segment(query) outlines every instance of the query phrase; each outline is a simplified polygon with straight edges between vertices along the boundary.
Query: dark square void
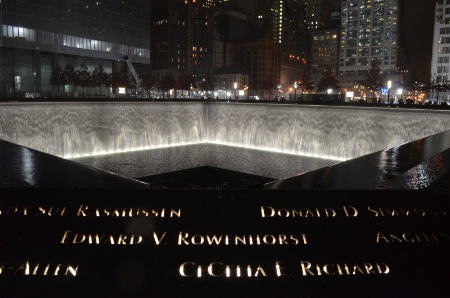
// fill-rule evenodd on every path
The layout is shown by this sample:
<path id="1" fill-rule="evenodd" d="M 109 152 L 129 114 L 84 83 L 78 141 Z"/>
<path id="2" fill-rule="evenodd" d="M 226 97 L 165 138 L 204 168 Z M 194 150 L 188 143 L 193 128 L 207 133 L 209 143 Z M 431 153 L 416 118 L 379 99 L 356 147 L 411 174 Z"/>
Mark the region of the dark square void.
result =
<path id="1" fill-rule="evenodd" d="M 73 161 L 92 167 L 100 169 L 123 176 L 153 183 L 159 180 L 176 180 L 185 184 L 190 184 L 205 187 L 211 187 L 239 180 L 249 180 L 264 183 L 293 176 L 337 163 L 339 161 L 287 154 L 270 152 L 252 149 L 240 148 L 211 144 L 198 144 L 194 145 L 166 148 L 90 157 L 74 158 Z M 179 183 L 180 187 L 184 185 Z"/>

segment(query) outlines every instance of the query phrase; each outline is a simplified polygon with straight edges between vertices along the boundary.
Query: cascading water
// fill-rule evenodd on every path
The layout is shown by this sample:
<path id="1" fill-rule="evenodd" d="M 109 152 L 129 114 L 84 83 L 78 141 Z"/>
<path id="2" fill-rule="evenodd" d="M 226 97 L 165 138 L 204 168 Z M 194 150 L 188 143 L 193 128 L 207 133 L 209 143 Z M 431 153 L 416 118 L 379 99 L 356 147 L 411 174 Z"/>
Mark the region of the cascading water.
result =
<path id="1" fill-rule="evenodd" d="M 208 142 L 272 150 L 303 155 L 336 159 L 350 159 L 370 153 L 392 147 L 450 129 L 450 112 L 406 110 L 400 109 L 343 107 L 282 105 L 252 104 L 213 104 L 209 105 L 207 116 L 208 127 L 207 138 Z"/>
<path id="2" fill-rule="evenodd" d="M 0 138 L 9 141 L 55 155 L 63 157 L 119 152 L 206 142 L 262 149 L 334 159 L 348 159 L 391 147 L 450 129 L 450 112 L 396 109 L 290 105 L 226 103 L 122 103 L 48 103 L 30 104 L 18 103 L 2 104 L 0 111 Z"/>

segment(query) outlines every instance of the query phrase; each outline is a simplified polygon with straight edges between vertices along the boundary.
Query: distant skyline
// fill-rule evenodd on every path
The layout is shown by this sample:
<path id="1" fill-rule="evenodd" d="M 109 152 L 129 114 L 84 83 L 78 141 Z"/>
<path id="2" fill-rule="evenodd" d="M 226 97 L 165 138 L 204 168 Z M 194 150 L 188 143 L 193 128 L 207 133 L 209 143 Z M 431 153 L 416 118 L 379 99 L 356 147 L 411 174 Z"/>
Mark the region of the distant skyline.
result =
<path id="1" fill-rule="evenodd" d="M 404 8 L 405 9 L 404 20 L 405 45 L 410 58 L 411 65 L 410 71 L 430 71 L 430 65 L 432 54 L 432 48 L 434 24 L 434 15 L 436 3 L 442 1 L 436 0 L 403 0 Z M 258 0 L 238 0 L 241 5 L 247 8 L 256 5 Z M 330 0 L 334 9 L 340 9 L 343 0 Z"/>

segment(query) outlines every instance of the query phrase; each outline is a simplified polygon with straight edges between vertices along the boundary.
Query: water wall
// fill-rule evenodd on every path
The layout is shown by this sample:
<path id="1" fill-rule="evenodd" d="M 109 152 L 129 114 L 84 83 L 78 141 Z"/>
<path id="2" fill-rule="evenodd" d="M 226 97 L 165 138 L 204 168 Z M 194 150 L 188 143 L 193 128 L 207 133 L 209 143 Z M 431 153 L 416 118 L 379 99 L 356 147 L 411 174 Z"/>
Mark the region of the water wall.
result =
<path id="1" fill-rule="evenodd" d="M 348 159 L 391 147 L 450 129 L 450 112 L 385 108 L 370 108 L 288 105 L 229 103 L 35 103 L 9 103 L 0 105 L 0 138 L 12 142 L 62 157 L 118 152 L 205 142 L 279 151 L 305 155 L 338 159 Z"/>
<path id="2" fill-rule="evenodd" d="M 299 154 L 336 159 L 349 159 L 392 147 L 412 141 L 450 129 L 450 112 L 446 111 L 404 109 L 394 108 L 377 108 L 289 105 L 245 104 L 219 104 L 211 103 L 209 107 L 206 121 L 208 141 L 215 143 L 223 143 L 255 148 L 268 149 Z"/>
<path id="3" fill-rule="evenodd" d="M 4 104 L 0 106 L 0 138 L 15 143 L 62 157 L 118 152 L 201 142 L 204 138 L 204 126 L 203 115 L 204 106 L 200 104 L 182 104 L 176 103 L 156 104 L 134 103 L 47 103 L 27 104 L 19 103 L 17 104 Z"/>

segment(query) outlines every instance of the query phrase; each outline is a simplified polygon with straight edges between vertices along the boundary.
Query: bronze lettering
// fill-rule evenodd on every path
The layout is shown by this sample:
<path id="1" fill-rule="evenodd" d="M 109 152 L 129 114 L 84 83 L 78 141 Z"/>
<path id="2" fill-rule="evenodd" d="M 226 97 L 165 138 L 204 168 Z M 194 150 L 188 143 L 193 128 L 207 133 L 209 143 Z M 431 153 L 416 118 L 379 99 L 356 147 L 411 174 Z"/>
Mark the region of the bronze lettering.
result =
<path id="1" fill-rule="evenodd" d="M 346 216 L 349 217 L 354 217 L 358 216 L 358 211 L 355 207 L 351 206 L 343 206 L 344 211 Z"/>
<path id="2" fill-rule="evenodd" d="M 390 270 L 387 264 L 381 263 L 377 263 L 376 266 L 378 270 L 379 274 L 387 274 L 391 271 Z"/>
<path id="3" fill-rule="evenodd" d="M 436 209 L 424 209 L 416 207 L 417 208 L 407 208 L 409 209 L 387 207 L 385 208 L 370 206 L 368 206 L 368 210 L 372 216 L 377 217 L 398 217 L 403 216 L 407 217 L 414 216 L 422 217 L 429 216 L 446 216 L 446 212 L 438 208 Z"/>
<path id="4" fill-rule="evenodd" d="M 323 270 L 325 274 L 330 275 L 334 275 L 336 274 L 329 271 L 329 267 L 330 267 L 334 266 L 330 264 L 327 264 L 323 266 Z"/>
<path id="5" fill-rule="evenodd" d="M 77 216 L 81 216 L 86 217 L 87 215 L 87 213 L 86 213 L 89 207 L 86 205 L 80 205 L 80 206 L 77 212 Z"/>
<path id="6" fill-rule="evenodd" d="M 63 244 L 80 244 L 84 243 L 90 245 L 108 244 L 113 245 L 117 243 L 119 245 L 131 245 L 140 244 L 144 238 L 140 235 L 130 234 L 131 235 L 123 234 L 116 235 L 108 234 L 109 235 L 103 234 L 77 234 L 79 233 L 74 234 L 72 231 L 66 230 L 64 233 L 60 243 Z"/>
<path id="7" fill-rule="evenodd" d="M 311 263 L 306 261 L 301 261 L 301 263 L 302 275 L 305 276 L 309 274 L 310 275 L 316 275 L 310 270 L 311 266 Z"/>
<path id="8" fill-rule="evenodd" d="M 240 243 L 246 245 L 246 239 L 245 235 L 241 237 L 240 237 L 236 235 L 235 238 L 235 245 L 238 245 Z"/>
<path id="9" fill-rule="evenodd" d="M 355 263 L 350 265 L 346 263 L 342 264 L 327 264 L 323 265 L 319 264 L 313 264 L 308 261 L 300 261 L 301 274 L 304 276 L 319 276 L 327 275 L 332 276 L 337 274 L 340 275 L 349 275 L 382 274 L 389 274 L 390 270 L 388 265 L 384 263 L 375 263 L 375 267 L 372 263 L 364 262 L 366 263 Z"/>
<path id="10" fill-rule="evenodd" d="M 302 244 L 306 245 L 308 243 L 306 234 L 296 235 L 285 235 L 281 234 L 275 235 L 204 235 L 191 235 L 186 232 L 179 232 L 178 237 L 178 245 L 249 245 L 297 245 Z M 157 245 L 161 241 L 155 238 Z M 63 237 L 64 241 L 67 237 Z"/>
<path id="11" fill-rule="evenodd" d="M 69 275 L 75 276 L 77 275 L 78 265 L 74 266 L 70 265 L 71 264 L 64 265 L 60 263 L 53 265 L 49 263 L 43 264 L 37 263 L 33 265 L 29 260 L 27 260 L 18 267 L 10 266 L 6 269 L 10 270 L 14 275 L 21 274 L 27 276 L 47 276 L 51 275 L 56 276 L 62 276 L 61 271 L 65 268 L 65 275 Z M 0 274 L 2 274 L 4 270 L 4 264 L 0 268 Z M 32 267 L 33 271 L 31 272 Z"/>
<path id="12" fill-rule="evenodd" d="M 313 217 L 311 218 L 319 218 L 325 215 L 327 217 L 335 217 L 337 213 L 334 209 L 329 208 L 325 208 L 322 210 L 318 208 L 301 210 L 302 209 L 293 209 L 281 208 L 277 209 L 271 206 L 260 206 L 261 217 L 264 218 L 278 217 L 285 218 L 290 218 L 290 217 L 294 218 L 298 217 L 303 218 Z"/>
<path id="13" fill-rule="evenodd" d="M 265 244 L 269 244 L 271 245 L 276 244 L 276 238 L 272 235 L 264 235 L 263 237 L 263 241 Z M 271 240 L 268 240 L 269 239 Z"/>
<path id="14" fill-rule="evenodd" d="M 255 277 L 257 277 L 259 274 L 260 272 L 262 276 L 267 276 L 267 275 L 264 270 L 261 266 L 258 266 L 255 273 Z"/>
<path id="15" fill-rule="evenodd" d="M 374 272 L 373 269 L 373 268 L 372 264 L 368 263 L 364 263 L 364 266 L 366 270 L 367 275 L 368 274 L 376 274 L 375 270 Z"/>
<path id="16" fill-rule="evenodd" d="M 282 276 L 286 276 L 287 275 L 282 272 L 284 269 L 284 267 L 281 267 L 280 262 L 278 261 L 276 261 L 276 273 L 278 277 Z"/>
<path id="17" fill-rule="evenodd" d="M 41 215 L 54 216 L 52 215 L 59 216 L 63 216 L 67 209 L 66 207 L 55 207 L 43 205 L 40 205 L 38 208 L 39 213 L 38 211 L 37 215 Z"/>
<path id="18" fill-rule="evenodd" d="M 97 208 L 91 208 L 87 205 L 80 205 L 77 212 L 77 216 L 85 217 L 89 216 L 102 217 L 115 217 L 122 218 L 145 217 L 150 217 L 157 218 L 155 217 L 163 218 L 167 217 L 172 218 L 181 218 L 181 208 L 175 209 L 166 210 L 166 208 L 157 209 L 153 209 L 149 210 L 144 208 Z M 44 211 L 43 207 L 41 211 L 40 209 L 40 213 Z M 59 212 L 65 211 L 64 209 Z"/>
<path id="19" fill-rule="evenodd" d="M 236 277 L 240 278 L 242 275 L 241 265 L 224 265 L 223 262 L 212 262 L 207 265 L 203 265 L 192 262 L 185 262 L 180 265 L 179 270 L 179 274 L 184 277 L 195 277 L 200 278 L 206 275 L 217 278 L 220 277 Z M 254 272 L 251 265 L 247 265 L 247 276 L 250 277 L 267 276 L 265 269 L 259 264 Z M 285 268 L 280 267 L 279 262 L 276 263 L 279 276 L 285 275 L 281 270 Z"/>
<path id="20" fill-rule="evenodd" d="M 336 211 L 333 209 L 326 208 L 325 211 L 326 217 L 335 217 L 336 215 Z"/>
<path id="21" fill-rule="evenodd" d="M 376 243 L 384 242 L 385 243 L 408 243 L 431 242 L 438 242 L 444 239 L 449 239 L 449 236 L 443 233 L 438 233 L 432 232 L 428 233 L 422 232 L 406 232 L 395 234 L 391 233 L 386 236 L 380 232 L 378 232 L 376 238 Z"/>
<path id="22" fill-rule="evenodd" d="M 212 262 L 214 263 L 210 263 L 208 267 L 208 274 L 211 276 L 215 277 L 219 277 L 223 276 L 223 273 L 219 274 L 215 274 L 214 271 L 214 265 L 219 264 L 217 265 L 221 265 L 224 263 L 220 262 Z M 227 268 L 229 271 L 228 265 Z"/>
<path id="23" fill-rule="evenodd" d="M 178 241 L 178 245 L 183 245 L 181 244 L 189 245 L 189 241 L 186 238 L 190 235 L 187 233 L 180 232 L 179 234 Z"/>
<path id="24" fill-rule="evenodd" d="M 275 211 L 274 208 L 273 208 L 269 206 L 261 206 L 261 215 L 263 218 L 266 217 L 273 217 L 275 215 Z M 265 209 L 266 207 L 270 213 L 268 214 L 266 214 Z"/>
<path id="25" fill-rule="evenodd" d="M 345 273 L 348 275 L 350 275 L 350 271 L 348 266 L 346 265 L 348 264 L 343 264 L 343 268 Z M 335 265 L 337 266 L 338 271 L 339 275 L 343 275 L 343 272 L 340 264 Z"/>
<path id="26" fill-rule="evenodd" d="M 360 274 L 364 274 L 364 272 L 356 263 L 353 268 L 353 275 L 355 275 L 358 271 Z"/>
<path id="27" fill-rule="evenodd" d="M 28 215 L 28 211 L 26 207 L 10 206 L 6 209 L 6 211 L 0 209 L 0 215 L 7 215 L 5 216 L 14 215 L 19 215 L 26 216 Z"/>
<path id="28" fill-rule="evenodd" d="M 192 262 L 186 262 L 182 264 L 181 264 L 179 268 L 179 272 L 181 276 L 186 277 L 194 276 L 194 274 L 188 274 L 185 272 L 185 268 L 187 265 L 191 265 L 193 266 L 196 264 Z"/>
<path id="29" fill-rule="evenodd" d="M 315 217 L 315 214 L 309 209 L 307 209 L 305 213 L 305 218 L 309 216 L 311 217 Z"/>
<path id="30" fill-rule="evenodd" d="M 159 238 L 156 232 L 153 232 L 153 235 L 156 245 L 159 245 L 164 237 L 165 237 L 166 233 L 165 231 L 164 234 L 160 237 Z"/>

